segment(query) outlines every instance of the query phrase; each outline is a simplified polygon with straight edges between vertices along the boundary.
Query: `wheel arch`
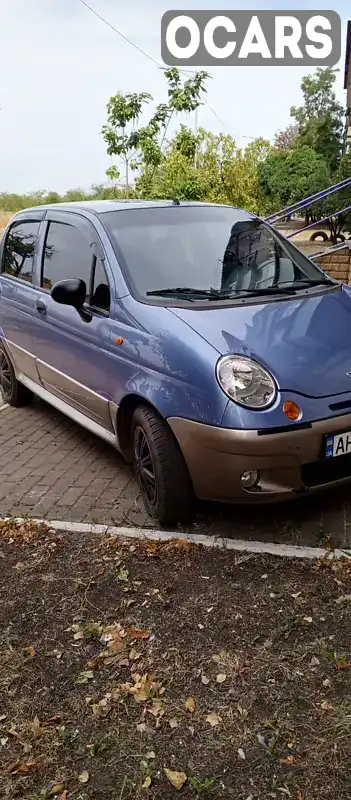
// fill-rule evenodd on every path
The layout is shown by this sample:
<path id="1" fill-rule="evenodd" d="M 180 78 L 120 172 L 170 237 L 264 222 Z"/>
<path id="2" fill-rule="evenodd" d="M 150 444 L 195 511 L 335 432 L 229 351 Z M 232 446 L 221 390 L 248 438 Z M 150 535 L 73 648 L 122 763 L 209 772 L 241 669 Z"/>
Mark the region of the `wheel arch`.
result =
<path id="1" fill-rule="evenodd" d="M 124 396 L 118 408 L 117 413 L 116 426 L 117 438 L 120 450 L 127 463 L 131 463 L 132 459 L 131 436 L 131 423 L 134 412 L 137 407 L 141 405 L 149 407 L 155 413 L 165 422 L 168 422 L 163 416 L 155 405 L 143 396 L 136 393 L 131 393 Z"/>

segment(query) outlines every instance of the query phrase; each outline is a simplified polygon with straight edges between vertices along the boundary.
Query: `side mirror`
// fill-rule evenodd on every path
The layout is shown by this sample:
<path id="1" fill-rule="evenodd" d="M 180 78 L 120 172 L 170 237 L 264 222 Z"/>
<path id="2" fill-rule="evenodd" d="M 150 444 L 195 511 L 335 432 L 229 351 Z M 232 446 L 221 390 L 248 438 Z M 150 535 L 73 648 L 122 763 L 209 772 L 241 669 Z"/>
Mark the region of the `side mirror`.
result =
<path id="1" fill-rule="evenodd" d="M 70 306 L 76 309 L 76 310 L 84 321 L 89 322 L 91 321 L 92 317 L 83 307 L 86 300 L 86 285 L 84 281 L 80 279 L 69 279 L 55 283 L 51 290 L 51 296 L 54 301 L 60 304 Z"/>

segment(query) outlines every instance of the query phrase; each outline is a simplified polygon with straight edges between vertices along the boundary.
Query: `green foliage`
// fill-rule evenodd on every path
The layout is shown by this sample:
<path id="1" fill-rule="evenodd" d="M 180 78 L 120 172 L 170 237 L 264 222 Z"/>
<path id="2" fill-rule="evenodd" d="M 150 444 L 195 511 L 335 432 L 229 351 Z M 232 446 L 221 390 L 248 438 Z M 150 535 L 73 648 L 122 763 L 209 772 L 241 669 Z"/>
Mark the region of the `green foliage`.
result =
<path id="1" fill-rule="evenodd" d="M 342 152 L 345 122 L 345 108 L 337 101 L 334 87 L 338 70 L 328 67 L 324 69 L 318 68 L 315 73 L 304 77 L 301 84 L 303 96 L 303 105 L 299 107 L 292 107 L 290 112 L 298 127 L 298 135 L 295 143 L 297 147 L 307 146 L 314 149 L 316 153 L 323 157 L 332 171 L 336 169 Z"/>
<path id="2" fill-rule="evenodd" d="M 283 130 L 277 131 L 279 132 L 275 135 L 274 144 L 274 149 L 279 151 L 282 150 L 290 150 L 296 145 L 297 141 L 299 128 L 298 124 L 291 124 Z"/>
<path id="3" fill-rule="evenodd" d="M 351 205 L 351 186 L 339 191 L 332 195 L 324 201 L 315 205 L 314 212 L 316 219 L 321 219 Z M 328 222 L 331 240 L 335 244 L 338 237 L 343 230 L 351 232 L 351 210 L 336 217 L 332 217 Z M 335 184 L 342 181 L 347 178 L 351 177 L 351 152 L 341 158 L 338 168 L 332 177 L 331 183 Z"/>
<path id="4" fill-rule="evenodd" d="M 205 797 L 209 797 L 212 793 L 216 784 L 216 779 L 206 778 L 202 782 L 194 776 L 189 776 L 189 782 L 195 791 L 198 797 L 202 796 Z"/>
<path id="5" fill-rule="evenodd" d="M 276 151 L 269 154 L 263 163 L 258 166 L 261 190 L 270 199 L 276 208 L 287 206 L 326 187 L 331 184 L 331 175 L 325 159 L 311 148 L 306 146 L 297 149 Z"/>
<path id="6" fill-rule="evenodd" d="M 159 167 L 155 170 L 146 169 L 137 181 L 137 185 L 143 197 L 179 199 L 185 201 L 198 201 L 233 204 L 249 209 L 256 213 L 263 213 L 265 201 L 260 190 L 257 167 L 265 158 L 270 149 L 269 143 L 262 139 L 252 142 L 243 150 L 237 147 L 234 139 L 229 135 L 215 135 L 200 128 L 197 138 L 183 125 L 167 147 Z M 195 146 L 198 153 L 197 168 L 194 163 Z"/>
<path id="7" fill-rule="evenodd" d="M 174 67 L 164 71 L 167 82 L 168 101 L 158 105 L 146 125 L 140 126 L 140 118 L 145 106 L 153 99 L 149 93 L 125 93 L 119 92 L 109 100 L 107 107 L 107 122 L 102 129 L 102 134 L 107 146 L 108 155 L 120 157 L 125 164 L 126 172 L 126 185 L 129 186 L 129 168 L 133 171 L 150 167 L 156 168 L 162 162 L 162 147 L 169 123 L 174 114 L 193 111 L 200 105 L 202 96 L 205 91 L 205 82 L 208 77 L 207 72 L 199 72 L 189 79 L 182 81 L 179 70 Z"/>

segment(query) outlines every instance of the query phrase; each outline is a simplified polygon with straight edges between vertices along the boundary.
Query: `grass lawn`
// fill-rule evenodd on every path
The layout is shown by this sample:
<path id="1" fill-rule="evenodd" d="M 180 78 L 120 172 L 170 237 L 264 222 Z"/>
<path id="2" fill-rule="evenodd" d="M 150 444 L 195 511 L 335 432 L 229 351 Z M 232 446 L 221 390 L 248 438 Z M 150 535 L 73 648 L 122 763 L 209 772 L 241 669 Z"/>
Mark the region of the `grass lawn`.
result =
<path id="1" fill-rule="evenodd" d="M 168 800 L 175 797 L 221 800 L 285 800 L 350 800 L 351 790 L 351 559 L 310 562 L 211 550 L 190 545 L 181 540 L 163 544 L 113 539 L 101 535 L 56 533 L 28 522 L 23 526 L 0 524 L 0 797 L 4 800 L 72 800 Z"/>

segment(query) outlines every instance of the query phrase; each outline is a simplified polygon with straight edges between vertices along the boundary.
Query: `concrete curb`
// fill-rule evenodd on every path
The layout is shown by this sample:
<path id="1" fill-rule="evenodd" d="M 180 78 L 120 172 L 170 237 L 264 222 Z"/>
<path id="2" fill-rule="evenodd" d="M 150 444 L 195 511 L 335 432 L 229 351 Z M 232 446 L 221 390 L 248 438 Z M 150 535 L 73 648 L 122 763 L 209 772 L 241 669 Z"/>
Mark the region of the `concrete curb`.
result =
<path id="1" fill-rule="evenodd" d="M 4 410 L 10 406 L 7 404 L 3 404 L 5 405 L 0 405 L 0 412 Z"/>
<path id="2" fill-rule="evenodd" d="M 167 531 L 144 528 L 120 527 L 98 524 L 68 522 L 57 520 L 37 519 L 33 522 L 46 525 L 54 530 L 70 533 L 93 534 L 106 534 L 123 538 L 165 542 L 171 540 L 185 540 L 194 545 L 201 545 L 207 548 L 237 551 L 253 554 L 267 554 L 287 558 L 319 559 L 324 558 L 340 558 L 351 557 L 350 551 L 337 549 L 331 551 L 321 548 L 308 547 L 244 540 L 237 540 L 200 534 L 187 534 L 176 531 Z M 16 517 L 15 522 L 22 523 L 27 520 Z M 0 521 L 9 521 L 10 518 L 4 518 Z"/>

